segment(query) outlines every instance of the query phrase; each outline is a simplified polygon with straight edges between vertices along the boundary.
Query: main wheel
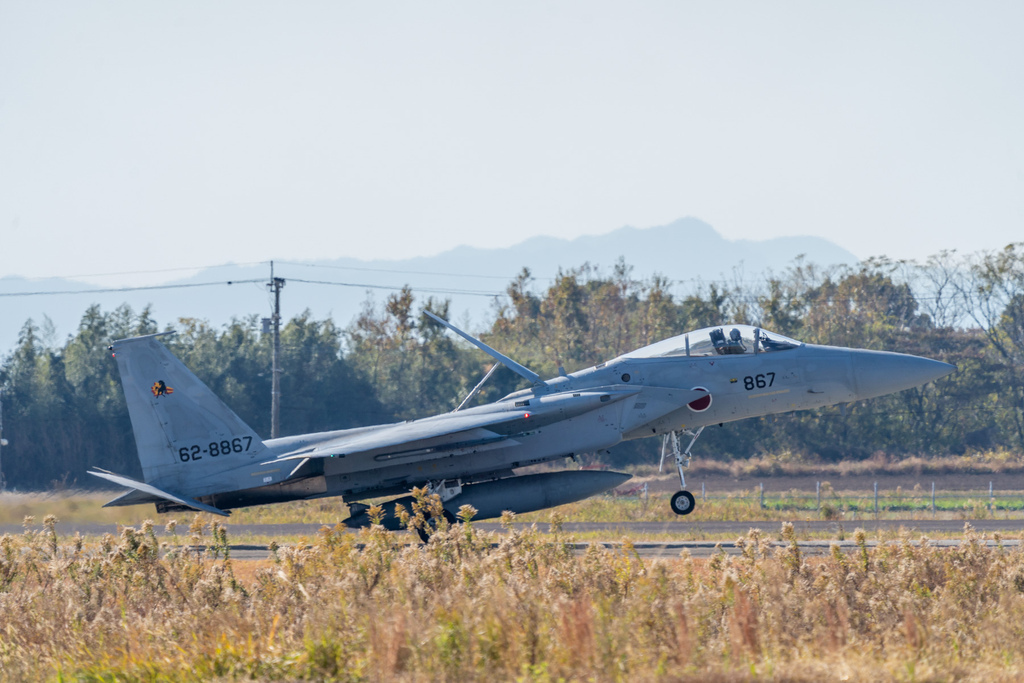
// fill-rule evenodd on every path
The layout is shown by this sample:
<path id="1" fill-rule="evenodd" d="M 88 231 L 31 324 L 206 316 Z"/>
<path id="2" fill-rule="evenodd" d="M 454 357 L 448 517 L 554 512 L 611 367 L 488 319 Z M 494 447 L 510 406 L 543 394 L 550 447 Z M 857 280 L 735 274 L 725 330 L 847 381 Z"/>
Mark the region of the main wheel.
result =
<path id="1" fill-rule="evenodd" d="M 674 494 L 671 500 L 671 509 L 678 515 L 686 515 L 691 513 L 695 507 L 695 498 L 689 491 L 681 490 Z"/>
<path id="2" fill-rule="evenodd" d="M 458 521 L 454 514 L 447 509 L 443 509 L 443 516 L 449 525 L 453 525 Z M 421 527 L 416 530 L 422 542 L 428 543 L 430 535 L 425 529 Z M 427 520 L 427 523 L 433 531 L 437 526 L 437 519 L 432 517 Z"/>

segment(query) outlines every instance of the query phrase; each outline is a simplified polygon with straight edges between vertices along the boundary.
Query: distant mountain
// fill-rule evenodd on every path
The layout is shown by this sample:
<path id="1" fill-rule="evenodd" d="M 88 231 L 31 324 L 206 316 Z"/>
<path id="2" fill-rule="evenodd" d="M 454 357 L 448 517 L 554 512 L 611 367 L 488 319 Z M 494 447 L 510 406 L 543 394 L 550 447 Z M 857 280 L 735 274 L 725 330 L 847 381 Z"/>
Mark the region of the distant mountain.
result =
<path id="1" fill-rule="evenodd" d="M 808 260 L 823 265 L 857 263 L 857 256 L 826 240 L 815 237 L 787 237 L 758 241 L 725 239 L 708 224 L 694 218 L 684 218 L 667 225 L 643 229 L 625 227 L 603 235 L 589 235 L 570 240 L 547 237 L 535 237 L 506 249 L 483 249 L 459 247 L 436 256 L 405 261 L 409 269 L 487 272 L 516 273 L 525 265 L 537 276 L 551 277 L 561 268 L 575 267 L 587 262 L 610 269 L 621 255 L 634 269 L 634 274 L 641 278 L 659 273 L 675 281 L 685 281 L 697 278 L 708 280 L 731 276 L 733 269 L 740 266 L 748 275 L 756 275 L 768 269 L 781 270 L 800 254 L 805 254 Z"/>
<path id="2" fill-rule="evenodd" d="M 433 256 L 394 261 L 341 258 L 298 263 L 277 261 L 275 274 L 288 280 L 282 294 L 282 313 L 287 319 L 307 308 L 318 318 L 332 316 L 341 326 L 348 325 L 370 293 L 380 302 L 389 294 L 388 287 L 412 286 L 418 297 L 434 296 L 451 298 L 454 319 L 484 326 L 491 318 L 495 298 L 524 267 L 530 268 L 540 290 L 561 270 L 589 263 L 609 273 L 620 256 L 634 268 L 633 277 L 645 278 L 658 273 L 676 282 L 678 291 L 687 291 L 696 279 L 707 281 L 732 277 L 735 268 L 748 280 L 768 270 L 783 271 L 799 254 L 820 265 L 853 264 L 859 261 L 853 254 L 824 239 L 813 237 L 788 237 L 763 240 L 728 240 L 699 219 L 685 218 L 663 226 L 641 229 L 627 226 L 603 235 L 589 235 L 570 240 L 538 236 L 504 249 L 484 249 L 462 246 Z M 39 325 L 46 315 L 53 321 L 56 343 L 75 330 L 86 307 L 97 302 L 106 311 L 126 302 L 138 311 L 149 303 L 160 325 L 185 317 L 203 318 L 218 326 L 234 317 L 269 316 L 270 305 L 265 284 L 240 281 L 269 279 L 268 267 L 224 265 L 166 284 L 179 285 L 236 282 L 229 285 L 105 293 L 80 282 L 60 279 L 32 280 L 16 277 L 0 278 L 0 293 L 47 291 L 80 292 L 46 296 L 0 297 L 0 356 L 11 350 L 25 321 L 31 318 Z"/>

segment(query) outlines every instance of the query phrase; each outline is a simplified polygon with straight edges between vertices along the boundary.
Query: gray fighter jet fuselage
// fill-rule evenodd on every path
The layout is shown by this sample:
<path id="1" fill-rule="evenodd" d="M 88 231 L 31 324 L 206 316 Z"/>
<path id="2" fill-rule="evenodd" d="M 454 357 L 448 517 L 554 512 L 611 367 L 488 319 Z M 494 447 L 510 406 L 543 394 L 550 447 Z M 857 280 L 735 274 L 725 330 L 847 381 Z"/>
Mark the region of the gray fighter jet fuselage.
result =
<path id="1" fill-rule="evenodd" d="M 442 320 L 435 318 L 532 383 L 529 387 L 493 403 L 408 422 L 295 436 L 263 441 L 156 339 L 156 335 L 115 342 L 111 347 L 118 362 L 146 482 L 99 470 L 91 473 L 132 489 L 108 505 L 155 502 L 159 511 L 194 509 L 222 514 L 235 507 L 340 495 L 353 509 L 353 525 L 370 523 L 357 501 L 402 493 L 424 486 L 440 496 L 448 517 L 466 503 L 478 509 L 478 519 L 499 516 L 503 510 L 525 512 L 575 501 L 617 486 L 629 477 L 621 473 L 573 470 L 516 476 L 518 468 L 608 449 L 625 440 L 662 436 L 662 461 L 671 456 L 679 473 L 681 489 L 671 500 L 676 514 L 691 513 L 695 501 L 684 485 L 691 449 L 704 426 L 746 418 L 858 401 L 921 385 L 956 370 L 952 365 L 911 355 L 805 344 L 748 325 L 722 325 L 674 337 L 583 370 L 543 381 L 536 374 Z"/>

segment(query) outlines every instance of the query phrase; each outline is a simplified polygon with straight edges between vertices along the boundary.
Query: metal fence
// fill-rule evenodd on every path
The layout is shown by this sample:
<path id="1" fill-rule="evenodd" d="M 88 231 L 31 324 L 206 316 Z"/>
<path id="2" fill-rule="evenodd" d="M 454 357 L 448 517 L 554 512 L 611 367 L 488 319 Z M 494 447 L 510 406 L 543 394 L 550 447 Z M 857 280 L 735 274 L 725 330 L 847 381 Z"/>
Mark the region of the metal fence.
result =
<path id="1" fill-rule="evenodd" d="M 995 489 L 991 480 L 987 489 L 937 490 L 934 481 L 923 487 L 920 483 L 913 488 L 880 489 L 877 481 L 869 491 L 836 490 L 817 481 L 814 492 L 797 490 L 765 492 L 763 483 L 752 490 L 724 494 L 708 492 L 702 482 L 699 494 L 694 491 L 700 500 L 744 500 L 763 509 L 826 512 L 830 510 L 878 515 L 882 513 L 903 511 L 926 512 L 936 515 L 941 512 L 978 512 L 984 510 L 991 514 L 1000 511 L 1024 511 L 1024 490 L 1001 491 Z"/>

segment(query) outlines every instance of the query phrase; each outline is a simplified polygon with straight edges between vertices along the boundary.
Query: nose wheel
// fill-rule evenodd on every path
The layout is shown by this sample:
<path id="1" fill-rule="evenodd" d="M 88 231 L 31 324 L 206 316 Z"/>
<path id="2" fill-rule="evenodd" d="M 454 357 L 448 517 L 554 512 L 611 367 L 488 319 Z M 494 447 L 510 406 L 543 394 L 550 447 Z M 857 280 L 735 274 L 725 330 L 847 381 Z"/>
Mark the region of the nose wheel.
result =
<path id="1" fill-rule="evenodd" d="M 688 515 L 695 509 L 695 497 L 688 491 L 682 490 L 675 493 L 671 499 L 671 505 L 672 511 L 679 515 Z"/>
<path id="2" fill-rule="evenodd" d="M 680 479 L 681 490 L 674 494 L 670 504 L 673 512 L 679 515 L 688 515 L 695 509 L 695 498 L 689 491 L 685 490 L 686 485 L 684 471 L 689 467 L 691 458 L 691 449 L 703 430 L 703 425 L 694 432 L 687 430 L 683 433 L 693 436 L 685 450 L 680 450 L 680 443 L 679 432 L 673 431 L 666 434 L 663 440 L 659 473 L 663 470 L 665 460 L 667 455 L 671 454 L 675 460 Z"/>

